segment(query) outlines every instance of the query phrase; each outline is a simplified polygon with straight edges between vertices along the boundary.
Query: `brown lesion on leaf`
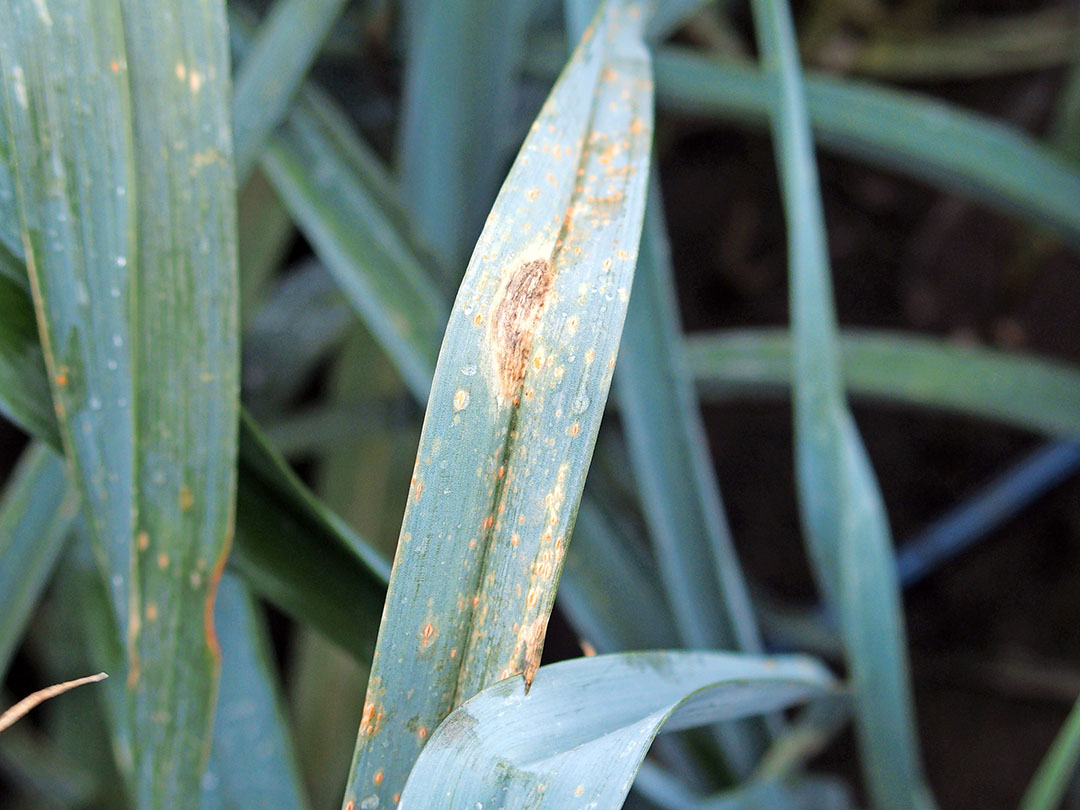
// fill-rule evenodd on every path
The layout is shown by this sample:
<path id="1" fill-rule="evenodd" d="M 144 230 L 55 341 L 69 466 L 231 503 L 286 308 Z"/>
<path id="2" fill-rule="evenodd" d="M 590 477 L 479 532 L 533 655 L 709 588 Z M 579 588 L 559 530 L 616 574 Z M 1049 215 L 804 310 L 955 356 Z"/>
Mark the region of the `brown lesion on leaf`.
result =
<path id="1" fill-rule="evenodd" d="M 518 641 L 515 652 L 515 658 L 519 650 L 523 652 L 523 674 L 526 686 L 526 693 L 530 688 L 536 673 L 539 667 L 549 618 L 549 614 L 545 611 L 528 624 L 521 628 L 518 634 Z"/>
<path id="2" fill-rule="evenodd" d="M 535 258 L 523 262 L 509 275 L 495 301 L 489 321 L 488 336 L 495 360 L 498 384 L 498 395 L 500 404 L 513 401 L 524 379 L 534 337 L 551 290 L 555 272 L 548 258 Z"/>

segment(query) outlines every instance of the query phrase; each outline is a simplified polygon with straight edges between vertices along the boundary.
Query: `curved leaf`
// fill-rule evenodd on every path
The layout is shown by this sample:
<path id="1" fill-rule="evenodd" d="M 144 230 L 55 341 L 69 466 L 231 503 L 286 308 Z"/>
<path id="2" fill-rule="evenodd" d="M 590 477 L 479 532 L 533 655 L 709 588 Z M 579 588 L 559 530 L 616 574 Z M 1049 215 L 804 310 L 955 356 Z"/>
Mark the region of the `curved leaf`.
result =
<path id="1" fill-rule="evenodd" d="M 1001 421 L 1023 429 L 1061 436 L 1080 436 L 1080 369 L 1041 357 L 982 348 L 955 345 L 945 341 L 908 334 L 849 329 L 838 334 L 845 386 L 853 393 L 879 397 Z M 705 397 L 714 400 L 762 387 L 791 385 L 792 374 L 792 341 L 787 330 L 757 329 L 704 333 L 688 336 L 686 347 L 688 361 Z"/>
<path id="2" fill-rule="evenodd" d="M 916 810 L 933 804 L 921 772 L 905 645 L 906 637 L 888 521 L 873 470 L 844 397 L 823 210 L 793 23 L 786 0 L 751 0 L 764 72 L 775 82 L 772 127 L 789 237 L 790 304 L 792 315 L 796 478 L 801 519 L 811 560 L 828 604 L 838 617 L 855 694 L 855 717 L 863 772 L 875 807 Z"/>
<path id="3" fill-rule="evenodd" d="M 455 710 L 441 723 L 411 772 L 399 806 L 403 810 L 443 806 L 459 808 L 589 808 L 599 810 L 620 808 L 654 736 L 662 729 L 672 731 L 769 712 L 833 692 L 835 684 L 826 669 L 806 658 L 766 658 L 723 653 L 649 652 L 576 659 L 541 667 L 528 694 L 521 678 L 513 677 L 491 686 Z"/>
<path id="4" fill-rule="evenodd" d="M 652 119 L 648 57 L 641 39 L 641 12 L 613 2 L 584 41 L 543 108 L 496 201 L 453 307 L 434 379 L 374 662 L 347 800 L 359 801 L 374 788 L 380 801 L 389 805 L 429 732 L 450 709 L 492 681 L 520 671 L 530 680 L 537 666 L 565 552 L 608 391 L 635 262 L 645 197 Z"/>

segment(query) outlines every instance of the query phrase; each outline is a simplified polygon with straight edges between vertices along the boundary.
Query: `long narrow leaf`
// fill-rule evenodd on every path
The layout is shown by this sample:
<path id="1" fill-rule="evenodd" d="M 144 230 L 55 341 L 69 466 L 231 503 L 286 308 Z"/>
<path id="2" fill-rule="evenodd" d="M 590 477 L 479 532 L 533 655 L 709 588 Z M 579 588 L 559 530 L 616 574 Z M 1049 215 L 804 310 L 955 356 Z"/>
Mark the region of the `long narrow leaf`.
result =
<path id="1" fill-rule="evenodd" d="M 521 679 L 514 677 L 493 685 L 457 709 L 440 726 L 418 759 L 400 800 L 403 810 L 440 806 L 459 807 L 592 808 L 618 810 L 656 733 L 765 713 L 827 694 L 835 687 L 827 672 L 808 658 L 773 659 L 718 653 L 669 652 L 624 654 L 571 660 L 543 667 L 527 694 Z"/>
<path id="2" fill-rule="evenodd" d="M 1074 203 L 1080 195 L 1080 173 L 1067 162 L 1013 127 L 914 94 L 864 82 L 813 77 L 806 80 L 806 106 L 819 141 L 830 148 L 905 173 L 1013 213 L 1020 214 L 1055 228 L 1075 244 L 1080 242 L 1080 209 Z M 774 95 L 766 75 L 738 62 L 709 60 L 682 49 L 666 48 L 656 54 L 658 102 L 670 107 L 752 123 L 766 120 Z"/>
<path id="3" fill-rule="evenodd" d="M 1080 756 L 1080 699 L 1074 705 L 1054 742 L 1044 758 L 1020 802 L 1020 810 L 1054 810 L 1060 806 L 1071 780 L 1076 778 Z"/>
<path id="4" fill-rule="evenodd" d="M 653 184 L 651 199 L 646 214 L 635 292 L 630 301 L 627 327 L 623 336 L 616 392 L 630 456 L 668 598 L 675 616 L 683 644 L 688 648 L 763 651 L 746 586 L 728 528 L 692 382 L 681 352 L 681 334 L 657 184 Z M 766 744 L 763 727 L 722 727 L 721 740 L 730 769 L 741 777 L 749 773 Z"/>
<path id="5" fill-rule="evenodd" d="M 403 195 L 420 238 L 432 248 L 447 280 L 456 283 L 469 249 L 482 226 L 503 169 L 500 152 L 491 145 L 511 117 L 514 80 L 522 49 L 526 14 L 530 4 L 517 0 L 461 0 L 451 3 L 430 3 L 420 12 L 409 43 L 402 103 L 400 162 Z"/>
<path id="6" fill-rule="evenodd" d="M 1036 356 L 954 345 L 944 341 L 899 333 L 849 329 L 838 335 L 845 386 L 854 393 L 976 416 L 1051 435 L 1080 436 L 1080 369 Z M 689 364 L 706 398 L 713 400 L 745 392 L 753 393 L 764 388 L 790 386 L 792 377 L 792 340 L 786 330 L 731 330 L 689 336 L 686 347 Z"/>
<path id="7" fill-rule="evenodd" d="M 585 39 L 539 116 L 498 198 L 458 294 L 436 370 L 371 677 L 347 800 L 360 801 L 372 791 L 387 805 L 400 792 L 409 766 L 434 726 L 457 704 L 494 680 L 523 671 L 528 682 L 538 666 L 549 613 L 611 377 L 640 235 L 651 134 L 651 85 L 639 16 L 617 3 L 609 6 L 596 30 Z"/>
<path id="8" fill-rule="evenodd" d="M 241 582 L 227 574 L 222 580 L 216 608 L 222 651 L 222 666 L 217 711 L 209 764 L 202 783 L 203 795 L 200 810 L 238 810 L 255 807 L 271 810 L 305 810 L 309 805 L 303 789 L 269 648 L 269 638 L 257 606 Z"/>
<path id="9" fill-rule="evenodd" d="M 228 76 L 223 6 L 214 2 L 162 4 L 124 0 L 118 3 L 76 3 L 55 17 L 41 2 L 11 5 L 3 45 L 6 106 L 11 129 L 22 230 L 62 432 L 76 468 L 127 645 L 136 770 L 135 791 L 139 807 L 195 807 L 213 703 L 218 660 L 211 608 L 232 525 L 238 388 L 235 203 L 228 110 Z"/>
<path id="10" fill-rule="evenodd" d="M 346 4 L 346 0 L 278 0 L 274 4 L 247 52 L 235 81 L 234 136 L 236 143 L 236 171 L 239 178 L 245 178 L 253 167 L 268 135 L 285 117 L 289 103 L 314 61 L 318 49 Z"/>
<path id="11" fill-rule="evenodd" d="M 921 808 L 933 805 L 921 773 L 907 668 L 903 616 L 887 518 L 873 471 L 844 398 L 824 220 L 793 25 L 786 0 L 754 0 L 752 7 L 764 71 L 776 82 L 772 121 L 789 235 L 790 293 L 794 339 L 793 366 L 797 488 L 800 510 L 810 555 L 828 602 L 839 618 L 856 700 L 855 712 L 864 775 L 874 805 L 883 808 Z"/>
<path id="12" fill-rule="evenodd" d="M 241 457 L 237 515 L 238 533 L 230 564 L 242 572 L 247 582 L 288 614 L 313 625 L 360 660 L 367 660 L 373 648 L 388 567 L 367 544 L 311 495 L 262 436 L 254 422 L 246 415 L 241 422 Z M 5 415 L 53 448 L 61 449 L 58 425 L 49 403 L 48 384 L 41 347 L 33 333 L 33 308 L 28 296 L 20 287 L 0 283 L 0 312 L 10 312 L 12 317 L 0 318 L 0 379 L 12 382 L 4 390 Z"/>
<path id="13" fill-rule="evenodd" d="M 1073 165 L 1016 128 L 987 117 L 913 93 L 862 81 L 812 76 L 805 81 L 808 110 L 818 142 L 836 152 L 888 168 L 1054 228 L 1074 244 L 1080 243 L 1080 209 L 1073 203 L 1080 195 L 1080 174 Z M 665 46 L 654 54 L 658 104 L 663 108 L 759 126 L 767 122 L 774 95 L 767 75 L 742 61 L 710 58 L 681 47 Z M 552 75 L 563 52 L 559 46 L 549 46 L 544 52 L 531 53 L 526 64 L 533 74 Z"/>
<path id="14" fill-rule="evenodd" d="M 78 491 L 67 481 L 62 460 L 47 446 L 37 443 L 26 450 L 12 474 L 0 502 L 0 682 L 2 682 L 13 653 L 22 635 L 30 615 L 47 582 L 79 506 Z"/>

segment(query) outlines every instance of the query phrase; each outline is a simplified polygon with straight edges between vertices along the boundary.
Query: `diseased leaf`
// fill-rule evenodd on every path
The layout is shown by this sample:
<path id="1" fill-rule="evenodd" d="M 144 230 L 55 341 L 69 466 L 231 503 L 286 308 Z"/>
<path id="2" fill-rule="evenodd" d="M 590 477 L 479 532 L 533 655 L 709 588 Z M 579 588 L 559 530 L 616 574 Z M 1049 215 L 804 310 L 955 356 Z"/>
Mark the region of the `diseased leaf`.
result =
<path id="1" fill-rule="evenodd" d="M 39 1 L 5 5 L 2 40 L 3 74 L 22 233 L 64 445 L 83 493 L 121 632 L 127 643 L 130 716 L 134 731 L 136 805 L 140 807 L 196 807 L 215 690 L 217 655 L 211 608 L 232 532 L 238 393 L 235 190 L 232 170 L 226 33 L 223 4 L 214 0 L 164 3 L 136 0 L 75 1 L 58 11 Z"/>
<path id="2" fill-rule="evenodd" d="M 830 693 L 836 686 L 823 667 L 805 658 L 766 658 L 725 653 L 651 652 L 602 656 L 566 661 L 540 668 L 529 692 L 517 676 L 491 686 L 450 714 L 440 725 L 414 767 L 401 798 L 400 810 L 435 807 L 548 808 L 619 809 L 654 736 L 662 729 L 670 731 L 769 712 Z"/>
<path id="3" fill-rule="evenodd" d="M 1080 174 L 1071 163 L 1016 127 L 926 96 L 865 81 L 809 75 L 805 81 L 807 104 L 818 143 L 830 150 L 915 177 L 947 191 L 957 192 L 995 208 L 1051 227 L 1075 245 L 1080 243 L 1080 208 L 1073 203 L 1080 195 Z M 654 57 L 658 105 L 663 109 L 759 126 L 767 122 L 774 95 L 769 78 L 754 66 L 735 59 L 719 59 L 678 46 L 658 47 Z M 531 53 L 525 63 L 533 74 L 553 75 L 562 59 L 562 47 L 549 47 L 543 52 Z"/>
<path id="4" fill-rule="evenodd" d="M 648 57 L 641 39 L 641 9 L 613 2 L 585 38 L 541 112 L 495 204 L 459 291 L 437 366 L 373 666 L 347 801 L 358 802 L 372 793 L 388 807 L 402 787 L 409 766 L 434 726 L 457 704 L 491 682 L 522 671 L 529 682 L 537 667 L 554 594 L 611 378 L 634 266 L 644 203 L 652 121 Z"/>
<path id="5" fill-rule="evenodd" d="M 202 783 L 203 793 L 200 810 L 240 810 L 255 807 L 265 810 L 304 810 L 309 807 L 300 776 L 270 652 L 267 631 L 258 607 L 242 583 L 227 573 L 222 580 L 215 611 L 222 651 L 222 665 L 216 717 L 209 764 Z"/>

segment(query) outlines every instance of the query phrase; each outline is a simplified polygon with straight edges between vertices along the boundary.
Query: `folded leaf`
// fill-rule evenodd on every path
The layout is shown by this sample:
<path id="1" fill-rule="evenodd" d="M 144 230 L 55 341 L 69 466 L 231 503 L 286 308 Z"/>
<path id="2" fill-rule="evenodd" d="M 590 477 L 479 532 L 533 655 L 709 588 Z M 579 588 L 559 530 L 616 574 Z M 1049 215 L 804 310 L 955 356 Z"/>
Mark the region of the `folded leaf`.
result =
<path id="1" fill-rule="evenodd" d="M 827 671 L 809 658 L 769 658 L 724 653 L 652 652 L 611 655 L 566 661 L 540 668 L 528 693 L 521 678 L 514 677 L 491 686 L 450 714 L 440 725 L 414 767 L 401 797 L 400 810 L 440 807 L 484 808 L 590 808 L 596 810 L 619 809 L 657 732 L 672 731 L 774 711 L 831 692 L 836 686 Z"/>

